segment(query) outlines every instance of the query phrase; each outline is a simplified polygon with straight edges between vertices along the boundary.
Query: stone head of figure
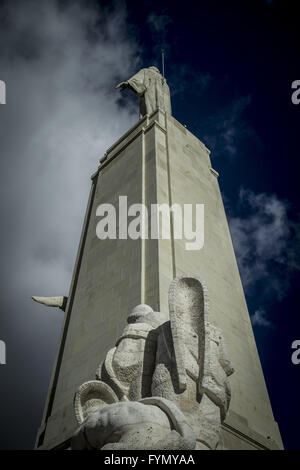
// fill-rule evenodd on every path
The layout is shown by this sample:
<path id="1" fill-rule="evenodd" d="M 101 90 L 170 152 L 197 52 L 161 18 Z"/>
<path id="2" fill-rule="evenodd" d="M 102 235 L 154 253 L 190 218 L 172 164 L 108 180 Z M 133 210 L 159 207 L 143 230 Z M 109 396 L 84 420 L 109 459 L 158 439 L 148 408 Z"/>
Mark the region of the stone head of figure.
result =
<path id="1" fill-rule="evenodd" d="M 154 311 L 149 305 L 145 304 L 140 304 L 133 309 L 127 318 L 127 322 L 130 324 L 135 323 L 147 323 L 154 328 L 158 327 L 169 320 L 169 316 L 162 312 Z"/>
<path id="2" fill-rule="evenodd" d="M 138 320 L 151 312 L 153 312 L 153 310 L 149 305 L 145 304 L 140 304 L 133 308 L 127 319 L 127 322 L 130 323 L 134 323 L 138 322 Z"/>

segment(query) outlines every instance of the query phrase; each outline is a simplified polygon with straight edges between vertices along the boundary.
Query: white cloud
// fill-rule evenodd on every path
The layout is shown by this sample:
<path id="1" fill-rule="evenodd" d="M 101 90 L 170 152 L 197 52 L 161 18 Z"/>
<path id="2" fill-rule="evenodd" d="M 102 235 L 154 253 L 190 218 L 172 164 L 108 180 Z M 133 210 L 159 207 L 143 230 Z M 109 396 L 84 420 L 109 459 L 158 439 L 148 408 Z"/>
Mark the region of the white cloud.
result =
<path id="1" fill-rule="evenodd" d="M 41 309 L 30 300 L 31 295 L 54 295 L 67 294 L 70 282 L 91 181 L 90 176 L 97 168 L 99 159 L 108 147 L 138 120 L 138 106 L 134 106 L 131 97 L 123 107 L 120 92 L 114 88 L 116 84 L 132 75 L 138 68 L 138 48 L 130 37 L 126 28 L 126 11 L 119 2 L 116 9 L 96 10 L 79 1 L 63 3 L 52 0 L 45 2 L 5 2 L 3 7 L 0 40 L 5 49 L 0 58 L 1 79 L 5 80 L 7 87 L 7 104 L 0 108 L 1 193 L 0 206 L 2 217 L 1 244 L 3 251 L 1 266 L 2 308 L 9 316 L 15 332 L 21 336 L 31 328 L 42 329 L 47 325 L 46 316 L 51 315 L 56 326 L 61 312 L 42 310 L 44 317 L 40 315 Z M 45 341 L 52 335 L 44 330 Z"/>
<path id="2" fill-rule="evenodd" d="M 285 201 L 281 200 L 275 195 L 269 195 L 264 193 L 258 194 L 241 188 L 239 196 L 240 208 L 245 214 L 240 217 L 229 217 L 229 223 L 238 262 L 245 289 L 250 293 L 260 282 L 260 290 L 265 297 L 271 296 L 281 300 L 288 292 L 290 277 L 293 271 L 299 269 L 299 259 L 297 245 L 297 233 L 299 236 L 299 225 L 289 219 L 288 214 L 289 204 Z"/>
<path id="3" fill-rule="evenodd" d="M 203 140 L 210 149 L 214 157 L 224 156 L 227 158 L 232 159 L 238 155 L 239 147 L 243 140 L 251 138 L 255 145 L 260 145 L 260 140 L 254 130 L 247 123 L 243 118 L 243 114 L 246 109 L 251 103 L 251 95 L 243 96 L 233 100 L 219 111 L 209 117 L 206 122 L 204 131 Z"/>
<path id="4" fill-rule="evenodd" d="M 147 18 L 147 22 L 149 33 L 147 33 L 151 35 L 151 41 L 153 45 L 152 50 L 152 64 L 158 67 L 162 71 L 161 49 L 164 49 L 165 57 L 165 72 L 167 69 L 167 77 L 169 77 L 169 66 L 168 59 L 170 50 L 170 46 L 168 44 L 167 38 L 169 26 L 173 21 L 167 14 L 161 13 L 152 12 Z"/>
<path id="5" fill-rule="evenodd" d="M 167 27 L 171 22 L 172 24 L 172 20 L 168 15 L 164 14 L 160 14 L 152 13 L 147 17 L 147 22 L 152 30 L 157 33 L 162 33 L 163 35 L 166 33 Z"/>
<path id="6" fill-rule="evenodd" d="M 268 327 L 272 328 L 272 323 L 268 320 L 266 318 L 266 314 L 264 310 L 263 309 L 259 309 L 255 311 L 255 312 L 251 317 L 251 321 L 253 326 L 261 326 Z"/>
<path id="7" fill-rule="evenodd" d="M 213 78 L 211 74 L 207 72 L 199 73 L 195 74 L 194 70 L 191 69 L 188 65 L 184 64 L 179 64 L 181 65 L 171 66 L 171 75 L 170 77 L 172 82 L 171 95 L 174 96 L 180 93 L 183 97 L 187 90 L 192 90 L 198 96 L 202 94 L 211 85 Z"/>

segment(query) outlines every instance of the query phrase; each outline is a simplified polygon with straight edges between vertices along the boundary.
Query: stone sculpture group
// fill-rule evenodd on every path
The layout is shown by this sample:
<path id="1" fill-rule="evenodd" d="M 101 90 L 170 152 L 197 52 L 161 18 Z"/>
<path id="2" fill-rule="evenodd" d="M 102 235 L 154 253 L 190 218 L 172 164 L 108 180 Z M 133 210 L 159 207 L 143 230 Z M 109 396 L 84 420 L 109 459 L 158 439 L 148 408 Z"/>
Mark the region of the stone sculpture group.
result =
<path id="1" fill-rule="evenodd" d="M 105 359 L 96 372 L 96 380 L 89 381 L 80 386 L 75 396 L 75 414 L 80 426 L 72 439 L 72 449 L 93 450 L 130 450 L 134 449 L 147 450 L 205 450 L 219 448 L 221 424 L 225 418 L 230 402 L 230 389 L 228 377 L 233 371 L 227 352 L 222 332 L 210 323 L 208 317 L 208 296 L 206 288 L 199 278 L 185 275 L 177 278 L 171 283 L 169 291 L 169 316 L 161 312 L 154 312 L 149 305 L 140 305 L 134 308 L 127 319 L 128 324 L 125 328 L 115 347 L 108 352 Z"/>

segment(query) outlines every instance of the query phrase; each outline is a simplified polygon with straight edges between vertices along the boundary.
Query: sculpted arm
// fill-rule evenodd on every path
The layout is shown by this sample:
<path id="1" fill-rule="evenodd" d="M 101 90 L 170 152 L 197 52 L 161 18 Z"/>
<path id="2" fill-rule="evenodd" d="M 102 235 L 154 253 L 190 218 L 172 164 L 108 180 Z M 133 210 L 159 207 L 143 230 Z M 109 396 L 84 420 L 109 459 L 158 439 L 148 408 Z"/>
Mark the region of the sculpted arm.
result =
<path id="1" fill-rule="evenodd" d="M 139 71 L 139 72 L 129 79 L 127 81 L 119 83 L 116 87 L 116 88 L 120 88 L 122 90 L 128 87 L 129 88 L 133 91 L 139 96 L 143 95 L 146 90 L 145 82 L 144 77 L 144 71 L 143 69 Z"/>

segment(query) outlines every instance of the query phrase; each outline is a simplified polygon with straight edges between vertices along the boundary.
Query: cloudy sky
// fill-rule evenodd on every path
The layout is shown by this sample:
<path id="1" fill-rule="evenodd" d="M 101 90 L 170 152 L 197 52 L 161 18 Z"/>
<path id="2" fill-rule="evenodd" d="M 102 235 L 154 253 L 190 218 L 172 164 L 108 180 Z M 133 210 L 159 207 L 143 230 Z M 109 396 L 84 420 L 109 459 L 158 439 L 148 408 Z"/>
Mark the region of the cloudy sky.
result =
<path id="1" fill-rule="evenodd" d="M 182 11 L 182 2 L 141 0 L 113 1 L 0 0 L 0 80 L 6 81 L 7 103 L 0 106 L 1 206 L 1 298 L 0 337 L 7 344 L 7 364 L 0 366 L 1 394 L 1 448 L 32 448 L 41 417 L 62 323 L 62 311 L 44 309 L 30 300 L 31 295 L 60 295 L 68 292 L 90 186 L 90 177 L 106 149 L 138 120 L 137 100 L 128 92 L 121 96 L 114 86 L 145 66 L 160 65 L 160 49 L 164 47 L 166 56 L 166 75 L 171 89 L 173 114 L 211 149 L 213 167 L 220 172 L 220 183 L 249 308 L 274 413 L 287 448 L 300 448 L 298 425 L 300 409 L 297 391 L 300 367 L 291 363 L 291 343 L 300 337 L 299 311 L 297 301 L 299 273 L 298 142 L 300 110 L 291 100 L 291 82 L 300 78 L 297 60 L 299 47 L 295 9 L 296 2 L 273 0 L 196 2 Z"/>

